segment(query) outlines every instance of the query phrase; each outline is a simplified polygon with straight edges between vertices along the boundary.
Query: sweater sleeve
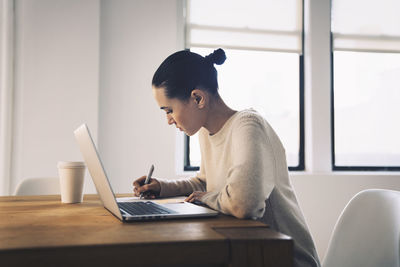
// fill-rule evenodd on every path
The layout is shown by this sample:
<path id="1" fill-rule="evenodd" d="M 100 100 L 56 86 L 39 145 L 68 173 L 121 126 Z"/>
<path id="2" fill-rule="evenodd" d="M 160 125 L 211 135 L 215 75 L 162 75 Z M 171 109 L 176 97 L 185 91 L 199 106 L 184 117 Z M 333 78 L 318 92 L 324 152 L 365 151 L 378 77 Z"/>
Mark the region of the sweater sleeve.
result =
<path id="1" fill-rule="evenodd" d="M 204 175 L 203 171 L 204 169 L 202 165 L 201 165 L 199 173 L 194 177 L 189 178 L 185 179 L 167 180 L 163 179 L 157 179 L 160 183 L 161 189 L 160 193 L 160 197 L 165 197 L 178 196 L 189 195 L 195 191 L 206 191 L 206 184 Z"/>
<path id="2" fill-rule="evenodd" d="M 212 208 L 239 218 L 259 218 L 263 216 L 265 209 L 265 201 L 272 191 L 274 187 L 275 165 L 275 160 L 272 144 L 264 124 L 255 118 L 248 118 L 239 122 L 237 126 L 232 129 L 232 164 L 228 171 L 228 175 L 225 186 L 219 191 L 210 192 L 203 196 L 202 202 L 206 204 Z"/>

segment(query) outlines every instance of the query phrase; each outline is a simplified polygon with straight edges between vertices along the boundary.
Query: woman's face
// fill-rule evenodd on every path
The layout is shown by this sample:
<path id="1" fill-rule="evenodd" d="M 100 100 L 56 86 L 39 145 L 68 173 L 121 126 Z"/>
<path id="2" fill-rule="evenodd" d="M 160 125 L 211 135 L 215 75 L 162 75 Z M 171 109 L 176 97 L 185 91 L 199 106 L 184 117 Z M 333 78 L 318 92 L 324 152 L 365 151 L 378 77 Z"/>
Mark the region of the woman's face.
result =
<path id="1" fill-rule="evenodd" d="M 185 132 L 189 136 L 191 136 L 198 132 L 199 129 L 204 125 L 205 119 L 205 113 L 199 105 L 198 100 L 195 96 L 191 96 L 188 101 L 184 101 L 174 98 L 171 99 L 166 97 L 164 88 L 153 88 L 153 93 L 154 97 L 158 104 L 161 109 L 165 111 L 167 118 L 167 123 L 171 125 L 171 124 L 175 124 L 176 128 L 180 129 L 180 130 Z"/>

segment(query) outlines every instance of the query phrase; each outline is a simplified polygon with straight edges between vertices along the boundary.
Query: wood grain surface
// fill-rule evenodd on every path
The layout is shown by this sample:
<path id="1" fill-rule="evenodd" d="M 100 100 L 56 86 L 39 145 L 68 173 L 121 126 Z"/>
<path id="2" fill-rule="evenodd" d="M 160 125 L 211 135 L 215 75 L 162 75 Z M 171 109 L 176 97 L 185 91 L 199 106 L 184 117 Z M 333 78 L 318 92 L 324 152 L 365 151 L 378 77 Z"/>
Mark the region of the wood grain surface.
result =
<path id="1" fill-rule="evenodd" d="M 62 204 L 59 196 L 0 197 L 0 266 L 109 266 L 122 264 L 126 266 L 265 266 L 292 266 L 293 254 L 292 250 L 293 244 L 291 239 L 270 229 L 262 223 L 251 220 L 240 220 L 230 216 L 220 215 L 215 218 L 189 219 L 180 219 L 160 221 L 122 223 L 103 207 L 97 195 L 85 195 L 82 204 Z"/>

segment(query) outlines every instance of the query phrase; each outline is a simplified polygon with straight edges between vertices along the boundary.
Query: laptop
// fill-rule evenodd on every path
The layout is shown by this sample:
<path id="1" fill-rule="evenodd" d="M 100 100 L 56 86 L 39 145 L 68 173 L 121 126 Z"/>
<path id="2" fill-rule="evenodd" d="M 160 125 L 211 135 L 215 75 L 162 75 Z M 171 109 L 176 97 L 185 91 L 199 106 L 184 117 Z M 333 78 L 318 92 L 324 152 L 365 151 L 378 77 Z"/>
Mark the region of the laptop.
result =
<path id="1" fill-rule="evenodd" d="M 130 221 L 167 219 L 182 218 L 213 217 L 218 215 L 217 211 L 210 209 L 206 207 L 186 202 L 159 203 L 149 200 L 140 200 L 137 198 L 120 198 L 116 199 L 95 145 L 91 136 L 89 129 L 86 124 L 83 124 L 74 131 L 75 136 L 88 169 L 104 207 L 116 217 L 124 222 Z"/>

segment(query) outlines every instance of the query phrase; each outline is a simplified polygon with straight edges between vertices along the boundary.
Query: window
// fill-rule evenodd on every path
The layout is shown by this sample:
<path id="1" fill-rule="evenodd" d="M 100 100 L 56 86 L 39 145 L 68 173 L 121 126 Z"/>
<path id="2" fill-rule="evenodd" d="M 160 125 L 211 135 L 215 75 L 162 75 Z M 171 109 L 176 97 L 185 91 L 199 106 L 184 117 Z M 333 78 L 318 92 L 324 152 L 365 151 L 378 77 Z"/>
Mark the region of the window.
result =
<path id="1" fill-rule="evenodd" d="M 304 170 L 304 164 L 303 86 L 303 60 L 302 56 L 303 44 L 303 22 L 302 1 L 293 0 L 283 1 L 235 1 L 202 1 L 187 1 L 186 26 L 186 47 L 195 52 L 204 56 L 212 52 L 215 48 L 222 47 L 226 52 L 228 60 L 221 66 L 217 66 L 218 73 L 219 90 L 222 97 L 228 105 L 237 110 L 253 108 L 266 118 L 280 137 L 285 147 L 289 169 L 294 170 Z M 189 139 L 186 135 L 185 170 L 197 170 L 200 163 L 200 153 L 197 135 Z"/>
<path id="2" fill-rule="evenodd" d="M 396 0 L 373 1 L 369 0 L 332 0 L 332 20 L 333 94 L 332 133 L 333 143 L 332 148 L 333 170 L 400 170 L 400 126 L 398 122 L 400 114 L 400 18 L 397 13 L 400 8 L 400 2 Z"/>

